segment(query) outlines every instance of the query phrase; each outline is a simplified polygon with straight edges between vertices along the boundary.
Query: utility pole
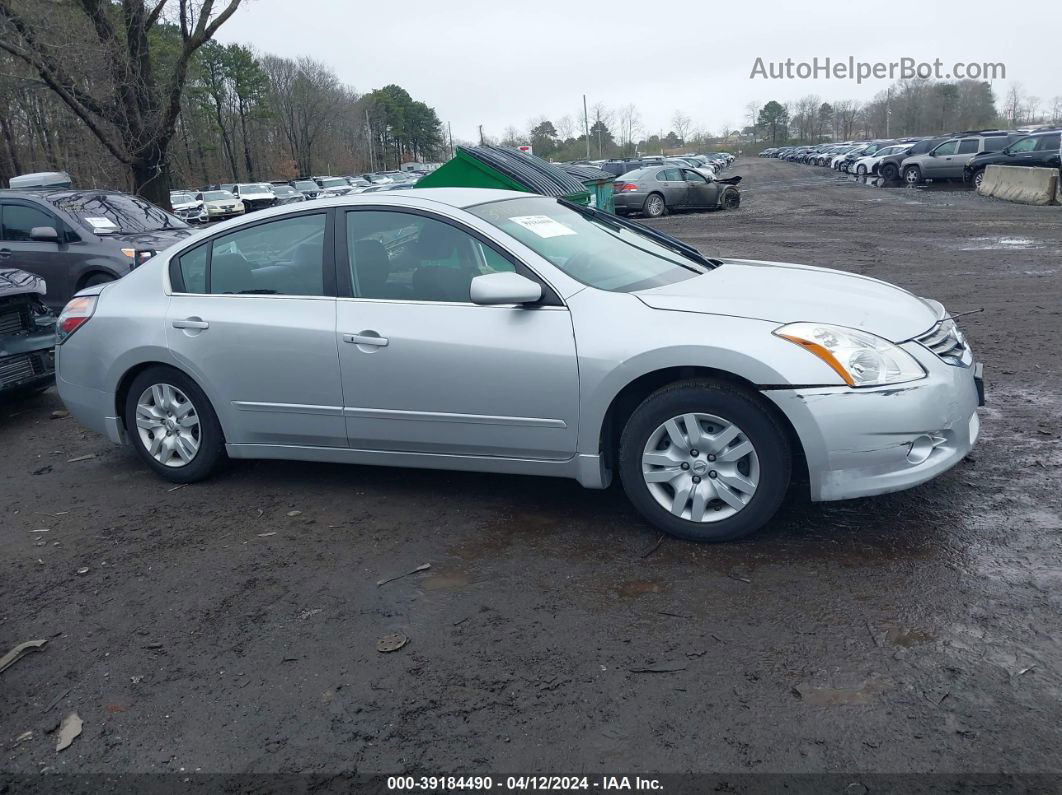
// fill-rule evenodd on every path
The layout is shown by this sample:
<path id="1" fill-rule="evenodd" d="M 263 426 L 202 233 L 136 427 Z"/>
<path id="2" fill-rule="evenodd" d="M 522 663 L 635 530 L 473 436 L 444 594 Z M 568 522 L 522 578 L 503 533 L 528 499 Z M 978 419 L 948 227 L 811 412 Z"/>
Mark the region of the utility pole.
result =
<path id="1" fill-rule="evenodd" d="M 584 115 L 584 128 L 586 143 L 586 156 L 588 160 L 590 157 L 590 140 L 588 118 L 587 103 L 586 94 L 583 95 Z"/>
<path id="2" fill-rule="evenodd" d="M 452 134 L 452 131 L 450 122 L 448 120 L 447 125 L 449 144 L 449 155 L 452 160 L 454 153 Z"/>
<path id="3" fill-rule="evenodd" d="M 479 143 L 482 147 L 484 144 L 483 125 L 478 125 L 479 139 Z"/>
<path id="4" fill-rule="evenodd" d="M 369 147 L 370 165 L 370 171 L 376 171 L 375 166 L 374 151 L 371 128 L 368 108 L 365 112 L 366 128 L 366 133 Z"/>
<path id="5" fill-rule="evenodd" d="M 886 117 L 886 138 L 890 138 L 891 109 L 891 85 L 887 90 Z"/>

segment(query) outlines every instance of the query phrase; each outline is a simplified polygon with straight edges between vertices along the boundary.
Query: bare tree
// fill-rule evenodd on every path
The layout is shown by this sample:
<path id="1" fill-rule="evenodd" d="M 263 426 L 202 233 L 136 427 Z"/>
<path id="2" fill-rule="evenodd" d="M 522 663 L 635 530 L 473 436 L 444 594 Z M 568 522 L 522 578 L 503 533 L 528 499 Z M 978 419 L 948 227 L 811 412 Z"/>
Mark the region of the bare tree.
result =
<path id="1" fill-rule="evenodd" d="M 620 109 L 619 114 L 620 126 L 622 142 L 625 153 L 630 154 L 634 154 L 634 147 L 635 137 L 641 128 L 641 121 L 639 112 L 637 108 L 634 104 L 629 104 Z"/>
<path id="2" fill-rule="evenodd" d="M 685 144 L 693 125 L 692 119 L 687 115 L 683 114 L 680 110 L 676 110 L 671 119 L 671 125 L 672 129 L 683 144 Z"/>
<path id="3" fill-rule="evenodd" d="M 228 0 L 221 8 L 215 7 L 215 0 L 180 0 L 175 10 L 164 0 L 122 0 L 121 7 L 106 0 L 80 0 L 69 5 L 80 13 L 68 13 L 56 4 L 0 0 L 0 48 L 27 63 L 116 159 L 128 168 L 135 190 L 156 203 L 169 206 L 168 150 L 175 134 L 189 63 L 195 52 L 214 36 L 219 27 L 234 13 L 242 0 Z M 152 56 L 153 31 L 163 18 L 175 26 L 179 42 L 174 58 L 164 66 Z M 95 44 L 94 53 L 69 45 L 70 27 Z M 85 60 L 91 60 L 98 71 L 88 80 Z"/>
<path id="4" fill-rule="evenodd" d="M 575 129 L 575 123 L 571 115 L 565 115 L 559 118 L 555 126 L 559 137 L 563 142 L 573 137 L 573 133 Z"/>

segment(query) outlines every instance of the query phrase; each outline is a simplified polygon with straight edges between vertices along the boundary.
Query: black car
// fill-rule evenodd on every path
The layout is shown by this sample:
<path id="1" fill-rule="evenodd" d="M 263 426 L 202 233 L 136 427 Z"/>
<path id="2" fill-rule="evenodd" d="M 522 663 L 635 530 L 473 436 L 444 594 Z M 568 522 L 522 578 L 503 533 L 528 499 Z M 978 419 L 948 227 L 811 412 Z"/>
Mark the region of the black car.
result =
<path id="1" fill-rule="evenodd" d="M 42 301 L 46 285 L 40 277 L 22 270 L 0 267 L 0 394 L 7 395 L 33 391 L 48 386 L 54 378 L 55 317 Z"/>
<path id="2" fill-rule="evenodd" d="M 975 156 L 964 166 L 963 177 L 965 182 L 980 186 L 986 167 L 990 165 L 1038 167 L 1059 169 L 1062 165 L 1060 158 L 1060 145 L 1062 145 L 1062 134 L 1058 131 L 1045 131 L 1014 139 L 997 151 L 985 151 Z"/>
<path id="3" fill-rule="evenodd" d="M 46 304 L 60 309 L 73 294 L 82 288 L 120 278 L 161 250 L 192 233 L 188 224 L 162 209 L 138 197 L 113 190 L 0 190 L 0 267 L 16 267 L 42 277 L 47 284 Z"/>

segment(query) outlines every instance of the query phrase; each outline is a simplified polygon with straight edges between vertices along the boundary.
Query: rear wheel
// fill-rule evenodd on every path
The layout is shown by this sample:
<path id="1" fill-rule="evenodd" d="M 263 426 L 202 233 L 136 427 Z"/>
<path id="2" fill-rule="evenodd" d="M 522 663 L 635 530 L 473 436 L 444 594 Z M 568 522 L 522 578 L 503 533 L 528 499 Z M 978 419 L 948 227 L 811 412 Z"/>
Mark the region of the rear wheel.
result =
<path id="1" fill-rule="evenodd" d="M 887 180 L 894 181 L 898 178 L 898 166 L 893 163 L 887 163 L 882 166 L 881 173 L 883 178 Z"/>
<path id="2" fill-rule="evenodd" d="M 654 193 L 648 196 L 645 202 L 643 209 L 644 214 L 648 217 L 655 218 L 660 217 L 666 213 L 666 204 L 663 197 L 660 194 Z"/>
<path id="3" fill-rule="evenodd" d="M 124 417 L 127 433 L 137 453 L 155 473 L 172 482 L 189 483 L 207 478 L 225 458 L 223 434 L 215 413 L 207 397 L 193 380 L 178 370 L 162 366 L 149 368 L 135 378 L 126 396 Z"/>
<path id="4" fill-rule="evenodd" d="M 910 166 L 905 168 L 903 173 L 906 183 L 913 186 L 921 184 L 922 180 L 922 175 L 919 166 Z"/>
<path id="5" fill-rule="evenodd" d="M 786 435 L 771 414 L 750 394 L 717 380 L 697 380 L 674 383 L 653 393 L 633 412 L 624 429 L 620 444 L 619 473 L 625 491 L 634 506 L 652 524 L 671 535 L 695 541 L 726 541 L 749 535 L 769 521 L 779 508 L 791 478 L 791 455 Z"/>

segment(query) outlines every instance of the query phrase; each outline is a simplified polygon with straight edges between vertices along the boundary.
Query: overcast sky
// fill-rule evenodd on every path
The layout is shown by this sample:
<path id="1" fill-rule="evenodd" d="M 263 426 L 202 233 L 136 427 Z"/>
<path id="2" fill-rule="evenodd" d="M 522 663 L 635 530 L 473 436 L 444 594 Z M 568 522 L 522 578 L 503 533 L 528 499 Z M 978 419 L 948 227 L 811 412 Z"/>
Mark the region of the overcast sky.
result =
<path id="1" fill-rule="evenodd" d="M 637 105 L 646 132 L 666 131 L 676 108 L 692 117 L 696 126 L 713 132 L 745 124 L 745 105 L 817 94 L 825 100 L 869 99 L 891 81 L 749 79 L 757 57 L 767 61 L 826 59 L 892 62 L 907 57 L 920 61 L 942 60 L 947 71 L 955 61 L 1005 63 L 1007 80 L 993 80 L 998 107 L 1014 81 L 1049 110 L 1053 98 L 1062 94 L 1062 72 L 1057 67 L 1058 38 L 1062 23 L 1062 3 L 1039 0 L 1021 7 L 992 0 L 970 0 L 905 4 L 835 4 L 670 2 L 659 6 L 616 0 L 608 3 L 543 0 L 525 3 L 479 0 L 365 3 L 354 0 L 247 0 L 220 30 L 219 40 L 245 43 L 260 51 L 291 57 L 309 55 L 331 66 L 342 80 L 361 93 L 395 82 L 435 109 L 457 139 L 474 139 L 478 123 L 498 138 L 510 123 L 523 131 L 531 118 L 582 114 L 582 97 L 611 106 Z M 798 13 L 802 5 L 819 11 Z"/>

